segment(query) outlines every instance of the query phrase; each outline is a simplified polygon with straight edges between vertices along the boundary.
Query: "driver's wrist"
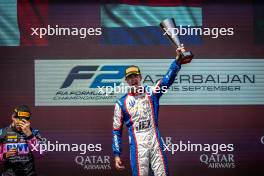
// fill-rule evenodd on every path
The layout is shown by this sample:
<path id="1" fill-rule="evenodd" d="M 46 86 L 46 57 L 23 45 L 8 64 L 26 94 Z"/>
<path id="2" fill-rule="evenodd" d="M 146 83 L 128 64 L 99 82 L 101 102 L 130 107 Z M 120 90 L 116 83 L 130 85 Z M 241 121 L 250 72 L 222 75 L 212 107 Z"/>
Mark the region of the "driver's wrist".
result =
<path id="1" fill-rule="evenodd" d="M 120 157 L 119 156 L 115 156 L 114 158 L 115 162 L 116 160 L 120 160 Z"/>
<path id="2" fill-rule="evenodd" d="M 27 137 L 27 139 L 30 139 L 34 137 L 31 131 L 27 132 L 25 134 Z"/>

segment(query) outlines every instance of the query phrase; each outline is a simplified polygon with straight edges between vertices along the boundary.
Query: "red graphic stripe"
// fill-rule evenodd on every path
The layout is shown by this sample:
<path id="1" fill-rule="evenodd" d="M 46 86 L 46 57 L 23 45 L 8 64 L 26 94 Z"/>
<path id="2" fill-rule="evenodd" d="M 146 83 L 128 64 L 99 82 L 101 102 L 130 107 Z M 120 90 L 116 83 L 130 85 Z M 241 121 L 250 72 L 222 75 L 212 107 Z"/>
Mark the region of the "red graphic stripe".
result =
<path id="1" fill-rule="evenodd" d="M 43 27 L 47 28 L 48 12 L 48 0 L 36 0 L 32 1 L 28 0 L 19 0 L 18 3 L 18 22 L 20 33 L 20 45 L 25 46 L 44 46 L 48 45 L 48 40 L 46 36 L 44 36 L 41 38 L 37 35 L 31 35 L 33 31 L 31 28 L 43 28 Z M 38 32 L 39 34 L 39 29 Z"/>

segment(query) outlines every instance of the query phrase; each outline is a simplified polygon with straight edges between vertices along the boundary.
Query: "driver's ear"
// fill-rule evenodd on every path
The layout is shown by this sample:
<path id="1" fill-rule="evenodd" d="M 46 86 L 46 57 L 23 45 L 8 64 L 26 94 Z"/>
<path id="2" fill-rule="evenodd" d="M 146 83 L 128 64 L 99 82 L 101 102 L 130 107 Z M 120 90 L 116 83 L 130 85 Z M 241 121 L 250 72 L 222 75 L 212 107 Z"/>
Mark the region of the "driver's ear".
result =
<path id="1" fill-rule="evenodd" d="M 12 117 L 12 121 L 16 120 L 15 116 L 14 115 L 10 116 Z"/>
<path id="2" fill-rule="evenodd" d="M 142 75 L 140 73 L 139 78 L 140 76 L 140 80 L 142 80 Z"/>
<path id="3" fill-rule="evenodd" d="M 16 118 L 16 114 L 14 113 L 11 115 L 12 119 L 15 119 Z"/>
<path id="4" fill-rule="evenodd" d="M 128 84 L 128 78 L 126 76 L 125 80 Z"/>

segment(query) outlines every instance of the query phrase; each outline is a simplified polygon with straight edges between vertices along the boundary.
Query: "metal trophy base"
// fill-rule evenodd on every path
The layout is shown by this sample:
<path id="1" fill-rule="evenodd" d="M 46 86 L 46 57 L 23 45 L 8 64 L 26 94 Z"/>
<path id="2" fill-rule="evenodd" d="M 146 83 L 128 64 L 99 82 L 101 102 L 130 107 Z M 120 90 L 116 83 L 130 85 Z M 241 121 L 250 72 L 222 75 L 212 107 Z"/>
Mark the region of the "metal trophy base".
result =
<path id="1" fill-rule="evenodd" d="M 179 36 L 174 33 L 174 29 L 176 29 L 176 24 L 173 18 L 170 18 L 163 20 L 160 24 L 161 29 L 165 32 L 167 36 L 170 40 L 176 47 L 180 47 L 183 46 L 181 42 L 180 41 Z M 186 52 L 182 52 L 178 60 L 181 62 L 179 63 L 189 63 L 192 59 L 194 56 L 191 51 L 184 51 Z M 164 34 L 165 36 L 165 33 Z"/>
<path id="2" fill-rule="evenodd" d="M 182 60 L 187 59 L 192 59 L 194 56 L 191 51 L 184 51 L 186 52 L 182 52 L 181 55 L 181 59 L 184 59 Z"/>
<path id="3" fill-rule="evenodd" d="M 191 51 L 186 51 L 181 53 L 179 58 L 177 60 L 182 64 L 186 64 L 190 62 L 191 62 L 192 58 L 194 57 Z"/>

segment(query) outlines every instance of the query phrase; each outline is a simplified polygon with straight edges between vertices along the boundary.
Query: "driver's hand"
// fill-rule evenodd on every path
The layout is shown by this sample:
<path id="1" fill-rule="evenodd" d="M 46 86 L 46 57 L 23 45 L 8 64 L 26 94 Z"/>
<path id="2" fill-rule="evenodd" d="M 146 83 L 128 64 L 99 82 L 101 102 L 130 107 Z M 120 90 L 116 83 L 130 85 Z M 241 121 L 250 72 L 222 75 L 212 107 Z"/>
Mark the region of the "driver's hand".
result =
<path id="1" fill-rule="evenodd" d="M 32 135 L 32 133 L 30 127 L 30 122 L 24 119 L 23 118 L 20 122 L 20 126 L 23 132 L 26 136 L 28 136 Z"/>
<path id="2" fill-rule="evenodd" d="M 179 55 L 183 52 L 185 52 L 185 50 L 184 46 L 180 46 L 182 47 L 178 47 L 176 50 L 176 55 L 179 56 L 181 56 Z"/>
<path id="3" fill-rule="evenodd" d="M 185 53 L 185 49 L 183 45 L 179 47 L 176 49 L 176 60 L 179 62 L 177 63 L 184 64 L 190 63 L 193 57 L 193 56 L 188 57 L 184 57 L 183 59 L 182 54 L 184 51 Z"/>
<path id="4" fill-rule="evenodd" d="M 17 153 L 17 149 L 16 148 L 12 148 L 7 152 L 5 154 L 5 158 L 8 159 L 11 157 L 16 155 Z"/>
<path id="5" fill-rule="evenodd" d="M 115 168 L 118 170 L 124 170 L 125 168 L 126 167 L 122 165 L 122 162 L 120 157 L 118 156 L 116 156 L 114 160 L 115 160 Z"/>

